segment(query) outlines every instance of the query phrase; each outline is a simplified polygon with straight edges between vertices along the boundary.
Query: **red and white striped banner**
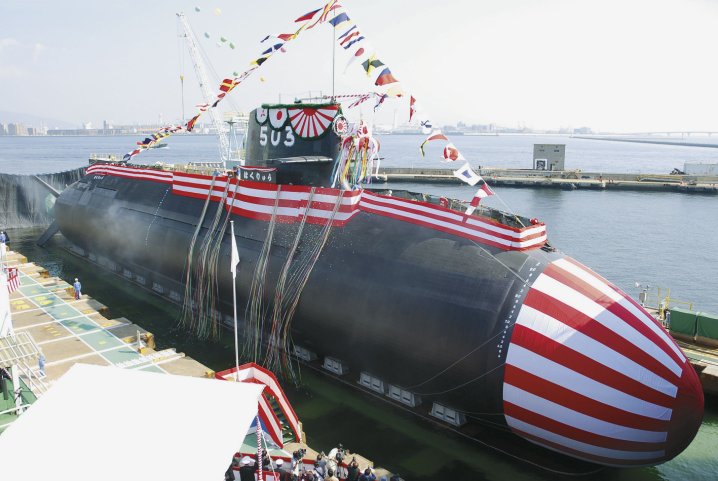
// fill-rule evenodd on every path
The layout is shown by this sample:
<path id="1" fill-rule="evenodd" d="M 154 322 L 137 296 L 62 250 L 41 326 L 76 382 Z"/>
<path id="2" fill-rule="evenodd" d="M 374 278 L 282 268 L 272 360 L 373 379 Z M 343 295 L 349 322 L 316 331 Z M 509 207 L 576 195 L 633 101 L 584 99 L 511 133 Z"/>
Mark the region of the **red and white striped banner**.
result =
<path id="1" fill-rule="evenodd" d="M 234 180 L 226 176 L 216 176 L 213 183 L 212 177 L 203 175 L 174 172 L 172 180 L 172 190 L 174 194 L 203 199 L 206 199 L 210 191 L 210 186 L 212 191 L 212 201 L 218 202 L 222 200 L 227 190 L 227 183 Z"/>
<path id="2" fill-rule="evenodd" d="M 263 425 L 274 442 L 281 447 L 283 446 L 281 423 L 271 408 L 270 398 L 275 400 L 298 442 L 302 442 L 302 433 L 298 417 L 290 404 L 277 379 L 272 372 L 254 363 L 248 363 L 240 366 L 238 371 L 236 367 L 215 374 L 215 378 L 231 381 L 248 382 L 265 385 L 265 387 L 259 400 L 258 413 Z"/>
<path id="3" fill-rule="evenodd" d="M 584 266 L 567 257 L 550 264 L 531 286 L 516 319 L 507 354 L 503 392 L 504 410 L 507 423 L 517 434 L 545 447 L 594 462 L 616 466 L 639 465 L 654 465 L 675 455 L 675 445 L 682 443 L 681 430 L 690 430 L 685 421 L 691 414 L 684 405 L 686 398 L 702 398 L 701 393 L 693 393 L 696 383 L 691 382 L 692 367 L 675 343 L 661 326 L 631 298 Z M 703 412 L 696 406 L 691 406 L 696 412 Z"/>
<path id="4" fill-rule="evenodd" d="M 12 293 L 19 288 L 20 285 L 19 272 L 17 268 L 9 267 L 11 268 L 7 268 L 7 285 L 8 293 Z"/>
<path id="5" fill-rule="evenodd" d="M 330 218 L 333 226 L 343 226 L 361 212 L 390 218 L 469 239 L 475 242 L 507 250 L 523 250 L 542 246 L 547 240 L 546 226 L 541 223 L 521 228 L 507 226 L 486 218 L 466 215 L 443 206 L 417 201 L 382 195 L 363 190 L 345 191 L 328 188 L 315 188 L 312 196 L 312 187 L 304 186 L 280 185 L 241 180 L 220 175 L 213 180 L 211 176 L 120 166 L 96 165 L 89 168 L 87 174 L 104 175 L 172 183 L 172 193 L 205 200 L 210 193 L 212 201 L 225 203 L 225 207 L 234 214 L 249 218 L 266 221 L 270 221 L 277 205 L 275 221 L 285 223 L 301 222 L 305 216 L 307 222 L 315 224 L 326 224 Z"/>
<path id="6" fill-rule="evenodd" d="M 86 171 L 86 175 L 108 175 L 125 178 L 144 180 L 148 180 L 165 183 L 171 183 L 173 178 L 173 172 L 154 169 L 106 164 L 92 164 Z"/>

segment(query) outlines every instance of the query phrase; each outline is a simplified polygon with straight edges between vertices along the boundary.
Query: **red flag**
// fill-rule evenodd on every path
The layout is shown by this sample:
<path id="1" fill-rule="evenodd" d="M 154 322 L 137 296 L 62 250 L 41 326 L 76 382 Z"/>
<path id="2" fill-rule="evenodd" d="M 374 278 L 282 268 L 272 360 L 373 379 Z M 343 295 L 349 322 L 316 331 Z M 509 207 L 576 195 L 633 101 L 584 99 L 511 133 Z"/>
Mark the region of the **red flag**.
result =
<path id="1" fill-rule="evenodd" d="M 445 162 L 452 162 L 458 160 L 465 160 L 465 159 L 458 149 L 455 147 L 453 143 L 448 143 L 445 147 L 443 151 L 443 158 Z"/>
<path id="2" fill-rule="evenodd" d="M 219 88 L 222 92 L 227 92 L 227 93 L 233 89 L 239 82 L 236 81 L 232 79 L 224 79 L 221 84 Z"/>
<path id="3" fill-rule="evenodd" d="M 358 30 L 357 30 L 348 35 L 343 39 L 339 42 L 342 46 L 351 39 L 361 34 L 360 33 Z"/>
<path id="4" fill-rule="evenodd" d="M 193 130 L 194 126 L 200 115 L 200 114 L 195 115 L 190 121 L 188 121 L 186 128 L 187 131 L 190 132 Z"/>
<path id="5" fill-rule="evenodd" d="M 482 199 L 491 195 L 496 195 L 493 191 L 483 179 L 481 179 L 480 187 L 470 203 L 470 204 L 466 211 L 466 215 L 472 215 L 473 213 L 478 207 L 481 200 Z"/>
<path id="6" fill-rule="evenodd" d="M 416 109 L 415 105 L 416 99 L 412 96 L 410 96 L 410 100 L 409 119 L 409 123 L 411 123 L 413 115 L 416 113 Z"/>
<path id="7" fill-rule="evenodd" d="M 304 15 L 296 19 L 295 22 L 300 22 L 308 20 L 311 20 L 317 12 L 318 12 L 323 9 L 320 8 L 307 13 Z"/>
<path id="8" fill-rule="evenodd" d="M 431 133 L 420 146 L 420 150 L 423 156 L 425 155 L 424 150 L 424 145 L 428 142 L 438 140 L 444 140 L 448 141 L 449 139 L 443 134 L 442 134 L 440 130 L 436 130 Z"/>
<path id="9" fill-rule="evenodd" d="M 385 68 L 382 72 L 377 78 L 374 85 L 381 86 L 392 83 L 398 82 L 398 80 L 393 77 L 389 68 Z"/>

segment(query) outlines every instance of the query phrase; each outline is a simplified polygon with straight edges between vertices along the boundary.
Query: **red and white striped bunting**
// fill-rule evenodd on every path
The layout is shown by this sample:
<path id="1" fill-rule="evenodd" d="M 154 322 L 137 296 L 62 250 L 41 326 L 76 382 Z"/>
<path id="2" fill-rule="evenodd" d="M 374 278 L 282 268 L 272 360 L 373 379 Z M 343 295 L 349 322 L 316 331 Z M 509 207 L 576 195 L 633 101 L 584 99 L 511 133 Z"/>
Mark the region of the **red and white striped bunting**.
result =
<path id="1" fill-rule="evenodd" d="M 268 432 L 275 442 L 281 447 L 283 446 L 281 423 L 271 408 L 269 401 L 270 396 L 275 400 L 298 442 L 302 442 L 302 433 L 299 420 L 277 379 L 272 372 L 254 363 L 249 363 L 239 366 L 215 374 L 215 378 L 232 381 L 258 383 L 266 386 L 259 401 L 259 415 Z"/>
<path id="2" fill-rule="evenodd" d="M 8 293 L 12 293 L 19 288 L 20 285 L 19 272 L 17 268 L 9 267 L 11 268 L 7 268 L 7 285 Z"/>
<path id="3" fill-rule="evenodd" d="M 505 416 L 508 424 L 516 433 L 536 443 L 557 451 L 598 463 L 618 466 L 655 464 L 664 459 L 670 449 L 668 438 L 680 388 L 684 381 L 685 357 L 673 341 L 655 320 L 626 295 L 590 270 L 569 258 L 563 258 L 550 264 L 532 285 L 518 314 L 507 353 L 503 392 Z"/>
<path id="4" fill-rule="evenodd" d="M 173 172 L 153 169 L 149 169 L 137 167 L 121 166 L 106 164 L 94 164 L 87 168 L 86 175 L 109 175 L 117 177 L 145 180 L 167 183 L 171 183 L 173 178 Z"/>
<path id="5" fill-rule="evenodd" d="M 330 218 L 333 226 L 343 226 L 361 212 L 390 218 L 465 238 L 483 244 L 506 250 L 523 250 L 542 246 L 547 240 L 546 226 L 540 223 L 523 228 L 510 227 L 482 217 L 470 216 L 439 205 L 382 195 L 362 190 L 349 191 L 327 188 L 315 188 L 313 197 L 309 186 L 278 185 L 248 181 L 222 176 L 215 177 L 214 184 L 211 176 L 120 166 L 96 165 L 89 168 L 87 174 L 104 175 L 172 183 L 172 192 L 177 195 L 205 199 L 211 194 L 211 201 L 222 202 L 234 214 L 254 219 L 267 221 L 271 219 L 277 201 L 276 221 L 286 223 L 300 222 L 305 216 L 308 223 L 325 224 Z M 341 194 L 341 200 L 335 215 L 331 215 Z"/>

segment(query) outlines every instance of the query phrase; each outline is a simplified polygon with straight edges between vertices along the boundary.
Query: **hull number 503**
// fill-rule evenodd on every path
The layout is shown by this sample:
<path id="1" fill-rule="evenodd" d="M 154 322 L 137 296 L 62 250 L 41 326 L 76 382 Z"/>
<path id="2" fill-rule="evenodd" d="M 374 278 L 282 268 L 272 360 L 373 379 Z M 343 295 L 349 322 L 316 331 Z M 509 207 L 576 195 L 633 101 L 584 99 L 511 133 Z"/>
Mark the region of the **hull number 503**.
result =
<path id="1" fill-rule="evenodd" d="M 265 125 L 260 128 L 259 142 L 261 146 L 266 146 L 269 140 L 273 146 L 278 146 L 281 142 L 287 147 L 293 146 L 295 142 L 294 134 L 290 126 L 285 126 L 284 139 L 282 142 L 282 132 L 272 129 L 268 136 L 268 126 Z"/>

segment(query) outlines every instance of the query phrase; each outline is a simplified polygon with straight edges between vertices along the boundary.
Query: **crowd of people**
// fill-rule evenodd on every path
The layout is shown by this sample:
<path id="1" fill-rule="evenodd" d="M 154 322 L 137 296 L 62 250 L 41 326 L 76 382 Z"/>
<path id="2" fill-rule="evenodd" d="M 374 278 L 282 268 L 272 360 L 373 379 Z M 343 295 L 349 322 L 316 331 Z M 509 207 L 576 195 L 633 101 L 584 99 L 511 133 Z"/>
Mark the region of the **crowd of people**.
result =
<path id="1" fill-rule="evenodd" d="M 329 454 L 319 453 L 313 462 L 307 462 L 305 449 L 300 449 L 294 452 L 291 460 L 275 459 L 273 464 L 265 450 L 262 459 L 262 472 L 266 475 L 274 471 L 274 479 L 278 481 L 404 481 L 397 473 L 390 477 L 384 476 L 378 479 L 372 466 L 367 466 L 362 469 L 354 456 L 347 462 L 347 452 L 340 443 L 338 448 L 333 449 Z M 258 479 L 259 465 L 255 454 L 254 458 L 246 455 L 240 459 L 235 458 L 225 475 L 225 481 L 254 481 Z"/>

